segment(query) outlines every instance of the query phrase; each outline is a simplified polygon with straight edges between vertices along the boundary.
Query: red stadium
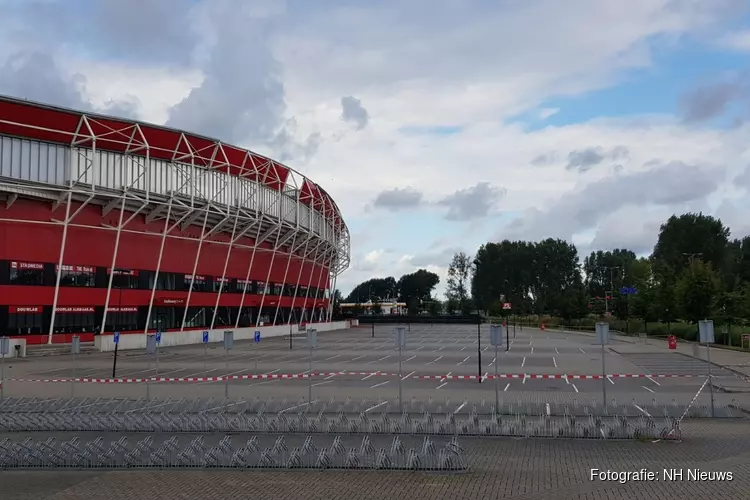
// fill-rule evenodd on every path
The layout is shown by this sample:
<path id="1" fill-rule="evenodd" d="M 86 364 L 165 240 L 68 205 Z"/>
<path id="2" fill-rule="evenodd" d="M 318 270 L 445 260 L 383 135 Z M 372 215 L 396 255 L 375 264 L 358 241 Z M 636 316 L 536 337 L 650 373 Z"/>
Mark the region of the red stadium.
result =
<path id="1" fill-rule="evenodd" d="M 302 324 L 331 321 L 332 307 L 330 297 L 337 275 L 349 266 L 349 232 L 334 201 L 321 187 L 288 167 L 253 152 L 209 138 L 164 127 L 66 109 L 0 96 L 0 335 L 25 336 L 27 343 L 69 342 L 73 333 L 90 342 L 98 332 L 144 332 Z"/>

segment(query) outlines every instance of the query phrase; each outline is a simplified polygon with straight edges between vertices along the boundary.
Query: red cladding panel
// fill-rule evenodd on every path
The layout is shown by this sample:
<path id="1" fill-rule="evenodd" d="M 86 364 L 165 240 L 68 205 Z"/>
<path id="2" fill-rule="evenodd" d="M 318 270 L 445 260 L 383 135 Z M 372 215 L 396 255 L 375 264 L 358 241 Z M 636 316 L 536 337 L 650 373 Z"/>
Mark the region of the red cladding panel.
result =
<path id="1" fill-rule="evenodd" d="M 81 117 L 81 113 L 71 112 L 66 112 L 21 102 L 0 100 L 0 134 L 23 137 L 30 137 L 44 141 L 70 144 Z M 6 122 L 22 123 L 29 126 L 12 125 Z"/>

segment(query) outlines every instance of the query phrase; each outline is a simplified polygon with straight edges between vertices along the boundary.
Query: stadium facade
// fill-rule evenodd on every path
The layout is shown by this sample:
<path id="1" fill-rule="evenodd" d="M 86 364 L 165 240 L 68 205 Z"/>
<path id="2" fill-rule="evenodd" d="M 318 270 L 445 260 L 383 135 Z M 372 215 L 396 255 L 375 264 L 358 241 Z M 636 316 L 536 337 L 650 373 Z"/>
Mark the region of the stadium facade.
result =
<path id="1" fill-rule="evenodd" d="M 0 335 L 25 335 L 28 343 L 67 342 L 74 333 L 89 341 L 98 332 L 143 332 L 278 325 L 331 320 L 331 294 L 337 277 L 349 264 L 349 231 L 334 200 L 318 185 L 285 165 L 253 152 L 184 131 L 0 96 Z"/>

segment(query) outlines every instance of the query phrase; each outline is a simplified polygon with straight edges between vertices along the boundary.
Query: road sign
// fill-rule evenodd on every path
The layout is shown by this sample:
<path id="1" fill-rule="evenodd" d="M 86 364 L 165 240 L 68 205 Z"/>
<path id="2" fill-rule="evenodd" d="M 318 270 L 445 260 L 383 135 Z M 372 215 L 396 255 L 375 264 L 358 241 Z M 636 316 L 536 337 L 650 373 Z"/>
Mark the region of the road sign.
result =
<path id="1" fill-rule="evenodd" d="M 156 333 L 155 341 L 156 339 L 156 344 L 160 344 L 161 342 L 162 336 L 162 332 L 158 331 Z"/>
<path id="2" fill-rule="evenodd" d="M 503 341 L 502 328 L 500 325 L 490 325 L 491 340 L 491 345 L 498 347 L 503 345 Z"/>
<path id="3" fill-rule="evenodd" d="M 623 295 L 633 295 L 638 293 L 638 292 L 637 288 L 633 287 L 622 287 L 619 292 Z"/>
<path id="4" fill-rule="evenodd" d="M 204 344 L 208 343 L 209 339 L 209 332 L 207 331 L 203 331 L 202 337 L 202 341 Z"/>
<path id="5" fill-rule="evenodd" d="M 115 331 L 113 335 L 113 340 L 115 344 L 119 344 L 120 336 L 120 332 L 116 331 Z"/>
<path id="6" fill-rule="evenodd" d="M 308 329 L 307 332 L 307 339 L 308 347 L 311 348 L 317 347 L 317 330 L 315 329 Z"/>
<path id="7" fill-rule="evenodd" d="M 233 331 L 231 330 L 225 330 L 224 333 L 224 347 L 227 351 L 232 349 L 233 347 Z"/>
<path id="8" fill-rule="evenodd" d="M 512 308 L 512 307 L 511 303 L 507 302 L 503 303 L 503 310 L 511 310 Z"/>
<path id="9" fill-rule="evenodd" d="M 261 339 L 261 331 L 257 330 L 256 329 L 254 336 L 254 341 L 255 343 L 259 343 Z"/>
<path id="10" fill-rule="evenodd" d="M 700 320 L 699 323 L 699 335 L 700 343 L 715 343 L 714 334 L 714 326 L 712 320 Z"/>
<path id="11" fill-rule="evenodd" d="M 8 355 L 10 351 L 10 348 L 9 337 L 3 337 L 1 338 L 0 339 L 0 354 L 4 356 L 4 355 Z"/>
<path id="12" fill-rule="evenodd" d="M 605 345 L 610 343 L 609 330 L 609 323 L 603 322 L 597 322 L 596 325 L 596 332 L 597 344 Z"/>
<path id="13" fill-rule="evenodd" d="M 394 339 L 395 347 L 406 347 L 406 329 L 402 326 L 398 326 L 395 330 Z"/>

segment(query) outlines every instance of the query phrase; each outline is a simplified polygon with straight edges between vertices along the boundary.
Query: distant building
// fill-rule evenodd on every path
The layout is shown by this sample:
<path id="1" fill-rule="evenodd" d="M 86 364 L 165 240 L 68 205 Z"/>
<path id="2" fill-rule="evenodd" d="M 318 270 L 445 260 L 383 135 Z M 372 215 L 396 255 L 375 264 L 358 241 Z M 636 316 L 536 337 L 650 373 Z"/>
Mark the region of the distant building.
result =
<path id="1" fill-rule="evenodd" d="M 379 306 L 383 315 L 397 315 L 406 314 L 407 308 L 407 304 L 404 302 L 398 302 L 394 300 L 384 300 L 386 301 L 375 302 L 369 301 L 362 303 L 341 303 L 342 312 L 346 312 L 349 309 L 362 308 L 366 314 L 373 314 L 373 309 Z"/>

